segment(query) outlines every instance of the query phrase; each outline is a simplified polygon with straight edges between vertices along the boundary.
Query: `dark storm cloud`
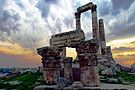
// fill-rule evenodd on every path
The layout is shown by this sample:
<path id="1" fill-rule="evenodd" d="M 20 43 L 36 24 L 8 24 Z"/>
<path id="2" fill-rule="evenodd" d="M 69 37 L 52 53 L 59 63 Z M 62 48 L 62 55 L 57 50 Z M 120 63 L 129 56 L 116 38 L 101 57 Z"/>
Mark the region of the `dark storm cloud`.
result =
<path id="1" fill-rule="evenodd" d="M 61 1 L 57 0 L 56 2 L 52 2 L 50 3 L 49 1 L 49 6 L 50 4 L 49 8 L 51 9 L 49 9 L 47 17 L 44 18 L 47 24 L 47 28 L 48 26 L 50 33 L 51 31 L 51 35 L 54 34 L 60 33 L 63 32 L 69 31 L 71 30 L 69 29 L 74 27 L 74 12 L 73 14 L 72 9 L 75 7 L 72 7 L 72 5 L 71 1 L 67 2 L 69 1 Z M 44 12 L 43 10 L 42 12 Z"/>
<path id="2" fill-rule="evenodd" d="M 107 40 L 118 39 L 132 37 L 135 35 L 135 29 L 134 31 L 135 25 L 135 4 L 134 0 L 81 0 L 0 0 L 0 39 L 1 43 L 0 44 L 5 45 L 2 42 L 6 43 L 7 42 L 11 44 L 13 46 L 17 44 L 25 50 L 25 48 L 32 50 L 34 49 L 34 51 L 38 47 L 40 47 L 48 45 L 50 36 L 57 33 L 64 32 L 74 29 L 75 29 L 74 24 L 74 12 L 76 12 L 76 8 L 92 1 L 95 4 L 97 4 L 97 12 L 98 18 L 103 18 L 105 22 L 105 31 L 109 31 L 109 34 L 105 32 L 106 34 Z M 29 66 L 29 65 L 33 66 L 37 64 L 31 64 L 35 58 L 24 59 L 24 58 L 25 56 L 14 55 L 14 56 L 10 55 L 0 54 L 0 66 L 3 65 L 8 66 L 6 65 L 14 66 L 18 65 L 19 66 L 25 65 L 25 67 Z M 83 29 L 85 33 L 86 39 L 91 39 L 92 37 L 92 29 L 90 30 L 91 27 L 89 26 L 91 22 L 91 14 L 89 11 L 81 15 L 84 17 L 81 20 Z M 122 52 L 131 51 L 135 50 L 132 48 L 125 47 L 121 47 L 119 48 L 115 48 L 114 50 Z M 122 60 L 124 60 L 125 63 L 127 60 L 134 60 L 134 55 L 132 56 L 127 57 L 123 55 L 120 56 L 115 59 Z M 9 46 L 5 46 L 5 47 L 12 48 L 10 45 Z"/>
<path id="3" fill-rule="evenodd" d="M 112 0 L 113 7 L 112 14 L 118 14 L 119 13 L 121 9 L 127 10 L 134 1 L 135 0 Z"/>
<path id="4" fill-rule="evenodd" d="M 55 4 L 59 1 L 57 0 L 44 0 L 46 3 L 53 4 L 51 3 Z"/>
<path id="5" fill-rule="evenodd" d="M 45 0 L 41 0 L 37 3 L 36 7 L 39 8 L 40 12 L 41 10 L 42 17 L 47 17 L 48 16 L 50 4 L 44 1 Z"/>
<path id="6" fill-rule="evenodd" d="M 67 25 L 69 27 L 74 27 L 73 24 L 74 24 L 73 19 L 75 17 L 72 16 L 70 17 L 65 17 L 64 21 L 65 25 Z"/>
<path id="7" fill-rule="evenodd" d="M 122 25 L 123 27 L 119 26 L 121 25 L 117 26 L 117 24 L 113 29 L 112 33 L 110 35 L 112 36 L 113 34 L 113 39 L 119 38 L 122 39 L 120 38 L 125 38 L 134 37 L 135 33 L 135 24 L 134 24 L 130 26 L 131 25 L 127 26 L 125 25 L 124 27 L 124 24 Z M 120 27 L 121 27 L 121 28 L 120 29 Z"/>
<path id="8" fill-rule="evenodd" d="M 42 17 L 46 18 L 48 16 L 49 12 L 50 5 L 52 4 L 56 5 L 58 2 L 58 0 L 41 0 L 37 3 L 36 7 L 41 11 Z"/>
<path id="9" fill-rule="evenodd" d="M 125 3 L 126 1 L 128 5 L 126 6 L 125 7 L 127 7 L 128 8 L 124 8 L 124 7 L 124 5 L 122 4 L 123 6 L 123 8 L 121 5 L 120 7 L 119 5 L 118 10 L 120 10 L 117 14 L 118 15 L 113 14 L 109 16 L 113 18 L 110 18 L 108 22 L 109 23 L 108 25 L 109 31 L 110 29 L 110 34 L 109 34 L 106 36 L 110 39 L 108 40 L 114 39 L 112 40 L 117 39 L 125 38 L 134 37 L 135 33 L 135 22 L 134 24 L 135 20 L 135 10 L 134 12 L 135 4 L 135 0 L 134 2 L 131 0 L 129 3 L 128 1 L 130 0 L 124 0 L 123 3 Z M 118 1 L 120 0 L 116 1 L 118 3 L 121 3 L 122 0 Z M 115 10 L 114 8 L 114 11 L 117 11 L 117 9 Z M 126 9 L 127 10 L 121 10 L 122 9 Z M 119 4 L 115 4 L 117 5 Z"/>
<path id="10" fill-rule="evenodd" d="M 45 40 L 44 44 L 46 44 L 46 41 L 48 41 L 48 30 L 46 26 L 46 22 L 43 19 L 40 13 L 38 8 L 34 6 L 36 5 L 34 4 L 38 4 L 33 1 L 33 3 L 28 1 L 29 0 L 16 0 L 12 1 L 8 0 L 0 0 L 0 4 L 2 4 L 0 10 L 0 41 L 7 42 L 9 42 L 13 44 L 16 43 L 25 48 L 29 48 L 33 50 L 34 49 L 37 47 L 38 47 L 38 43 L 44 40 Z M 43 38 L 44 36 L 44 39 Z"/>
<path id="11" fill-rule="evenodd" d="M 63 0 L 61 4 L 61 1 L 57 0 L 31 0 L 33 1 L 25 0 L 16 0 L 12 1 L 8 0 L 0 0 L 0 41 L 13 43 L 11 44 L 17 43 L 21 46 L 25 48 L 34 49 L 41 46 L 50 44 L 49 43 L 49 39 L 50 35 L 69 30 L 67 29 L 73 27 L 73 16 L 70 12 L 72 5 L 67 7 L 68 3 L 67 1 L 65 5 Z M 51 11 L 50 8 L 53 8 Z M 59 11 L 56 10 L 59 9 Z"/>
<path id="12" fill-rule="evenodd" d="M 8 35 L 10 35 L 10 30 L 14 30 L 12 31 L 18 30 L 19 23 L 17 23 L 20 18 L 19 14 L 17 13 L 13 10 L 7 11 L 1 10 L 0 13 L 1 11 L 0 16 L 0 30 L 4 32 L 7 32 Z M 5 25 L 5 23 L 6 23 L 6 24 Z"/>
<path id="13" fill-rule="evenodd" d="M 117 10 L 118 9 L 128 9 L 130 6 L 134 1 L 135 0 L 112 0 L 113 8 L 113 9 Z"/>
<path id="14" fill-rule="evenodd" d="M 72 28 L 75 29 L 74 24 L 74 13 L 76 10 L 76 8 L 84 4 L 77 1 L 67 0 L 68 1 L 58 0 L 32 0 L 32 1 L 37 3 L 32 3 L 27 0 L 16 0 L 12 1 L 12 0 L 9 2 L 8 0 L 0 0 L 0 36 L 1 34 L 0 40 L 5 40 L 9 39 L 11 42 L 22 44 L 20 45 L 27 48 L 36 47 L 37 44 L 38 46 L 38 42 L 43 40 L 46 42 L 48 42 L 50 35 L 55 34 L 61 32 L 70 31 L 68 30 Z M 132 36 L 135 34 L 134 32 L 135 24 L 131 24 L 134 22 L 135 22 L 135 18 L 132 18 L 135 16 L 135 12 L 130 10 L 129 9 L 132 4 L 132 0 L 128 2 L 125 0 L 122 2 L 122 0 L 112 1 L 113 2 L 106 0 L 103 1 L 99 0 L 93 0 L 93 3 L 97 5 L 99 17 L 101 17 L 106 20 L 108 24 L 112 19 L 116 18 L 116 20 L 119 20 L 119 17 L 124 17 L 120 10 L 118 13 L 118 17 L 110 13 L 112 9 L 112 8 L 116 7 L 118 8 L 113 10 L 121 9 L 128 10 L 129 10 L 129 15 L 128 19 L 125 21 L 121 21 L 123 22 L 118 21 L 112 25 L 108 26 L 107 24 L 106 26 L 110 31 L 109 36 L 108 34 L 109 40 L 119 38 L 127 37 Z M 85 27 L 89 25 L 90 24 L 86 22 L 92 21 L 90 19 L 91 13 L 87 12 L 81 15 L 85 17 L 81 19 L 84 24 L 83 23 L 84 26 L 84 30 L 86 34 L 86 38 L 90 38 L 92 36 L 89 31 L 89 27 Z M 118 5 L 117 3 L 123 3 L 123 4 Z M 9 4 L 4 3 L 8 1 Z M 125 5 L 126 1 L 128 3 Z M 9 7 L 10 5 L 10 8 L 6 8 Z M 123 18 L 120 19 L 123 20 Z"/>
<path id="15" fill-rule="evenodd" d="M 99 3 L 100 7 L 97 7 L 98 11 L 101 17 L 102 16 L 109 15 L 109 13 L 110 13 L 112 8 L 111 3 L 112 2 L 103 2 L 101 3 L 103 4 Z M 100 4 L 101 4 L 101 5 L 100 6 Z"/>

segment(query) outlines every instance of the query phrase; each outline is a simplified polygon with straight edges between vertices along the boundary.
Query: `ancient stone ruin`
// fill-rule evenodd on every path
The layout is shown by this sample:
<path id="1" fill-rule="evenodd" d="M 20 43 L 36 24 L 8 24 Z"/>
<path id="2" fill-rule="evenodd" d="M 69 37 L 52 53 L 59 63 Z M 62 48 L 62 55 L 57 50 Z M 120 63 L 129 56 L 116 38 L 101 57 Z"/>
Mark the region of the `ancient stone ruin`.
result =
<path id="1" fill-rule="evenodd" d="M 104 26 L 103 19 L 99 19 L 99 22 L 97 19 L 97 12 L 96 10 L 97 6 L 91 2 L 87 4 L 78 8 L 77 7 L 77 12 L 75 13 L 76 25 L 76 30 L 71 31 L 69 32 L 61 33 L 54 35 L 51 36 L 50 42 L 50 46 L 44 47 L 37 49 L 38 54 L 42 57 L 43 73 L 43 75 L 45 82 L 46 85 L 58 85 L 59 87 L 63 87 L 68 85 L 72 85 L 74 82 L 78 82 L 82 84 L 85 88 L 85 86 L 89 87 L 94 86 L 99 86 L 100 84 L 100 82 L 97 67 L 99 62 L 100 63 L 106 64 L 105 62 L 110 61 L 108 60 L 112 59 L 112 55 L 110 46 L 106 46 L 105 35 L 104 30 Z M 92 18 L 92 23 L 93 39 L 92 39 L 85 41 L 85 36 L 83 31 L 81 28 L 81 24 L 80 20 L 81 14 L 82 13 L 89 10 L 91 10 Z M 75 60 L 71 60 L 73 59 L 69 57 L 66 57 L 66 47 L 69 47 L 76 48 L 77 54 L 77 56 Z"/>

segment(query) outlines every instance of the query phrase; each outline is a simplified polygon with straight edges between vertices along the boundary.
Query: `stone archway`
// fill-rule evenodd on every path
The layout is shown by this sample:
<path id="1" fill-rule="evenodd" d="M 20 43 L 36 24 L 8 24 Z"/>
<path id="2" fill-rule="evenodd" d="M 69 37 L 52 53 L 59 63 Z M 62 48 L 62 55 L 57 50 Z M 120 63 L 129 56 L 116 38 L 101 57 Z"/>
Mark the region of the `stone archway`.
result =
<path id="1" fill-rule="evenodd" d="M 93 39 L 95 39 L 99 40 L 99 38 L 98 31 L 99 33 L 98 28 L 97 15 L 96 8 L 98 7 L 91 2 L 87 4 L 78 8 L 77 7 L 77 12 L 75 13 L 76 23 L 76 30 L 82 29 L 81 28 L 81 22 L 80 21 L 81 13 L 85 12 L 89 10 L 91 10 L 92 18 L 92 27 L 93 35 Z"/>
<path id="2" fill-rule="evenodd" d="M 56 83 L 59 78 L 59 77 L 63 77 L 69 79 L 74 82 L 76 81 L 80 81 L 85 86 L 98 86 L 99 84 L 99 79 L 98 74 L 96 69 L 97 63 L 97 54 L 99 47 L 99 41 L 98 30 L 97 21 L 96 4 L 95 6 L 92 2 L 78 8 L 76 14 L 75 12 L 76 24 L 76 30 L 68 32 L 56 34 L 57 35 L 52 35 L 50 41 L 50 47 L 44 47 L 37 50 L 39 55 L 43 56 L 42 57 L 42 61 L 44 68 L 44 73 L 45 81 L 48 82 L 46 78 L 49 77 L 50 77 L 49 82 L 49 84 L 54 82 Z M 80 18 L 81 13 L 86 12 L 84 11 L 91 10 L 92 14 L 92 25 L 93 35 L 93 39 L 86 41 L 85 40 L 85 36 L 83 30 L 81 29 Z M 76 48 L 78 61 L 77 59 L 75 62 L 74 61 L 73 63 L 71 58 L 66 58 L 66 47 L 71 47 Z M 54 71 L 52 71 L 50 73 L 50 69 Z M 49 73 L 51 74 L 48 74 Z"/>

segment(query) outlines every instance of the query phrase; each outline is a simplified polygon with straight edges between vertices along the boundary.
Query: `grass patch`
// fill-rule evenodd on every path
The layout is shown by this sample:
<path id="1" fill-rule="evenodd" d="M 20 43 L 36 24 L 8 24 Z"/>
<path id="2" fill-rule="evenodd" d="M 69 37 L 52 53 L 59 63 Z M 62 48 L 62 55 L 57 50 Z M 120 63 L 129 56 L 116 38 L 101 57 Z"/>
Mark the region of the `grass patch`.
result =
<path id="1" fill-rule="evenodd" d="M 134 82 L 135 84 L 135 75 L 127 73 L 128 72 L 117 72 L 117 76 L 120 77 L 125 81 L 130 82 Z"/>
<path id="2" fill-rule="evenodd" d="M 41 80 L 42 81 L 37 80 L 42 76 L 42 73 L 38 72 L 34 73 L 27 72 L 27 73 L 14 77 L 10 78 L 5 78 L 0 80 L 0 89 L 4 89 L 9 90 L 13 89 L 24 90 L 33 90 L 35 82 L 39 82 L 41 84 L 45 83 Z M 11 81 L 18 81 L 22 83 L 18 85 L 11 85 L 7 83 L 8 84 L 4 84 L 4 82 L 10 82 Z"/>
<path id="3" fill-rule="evenodd" d="M 106 75 L 100 75 L 101 77 L 100 76 L 100 81 L 103 82 L 108 83 L 109 79 L 113 78 L 116 79 L 117 79 L 116 85 L 117 84 L 134 84 L 135 82 L 135 75 L 127 73 L 128 72 L 125 72 L 121 71 L 116 73 L 118 74 L 114 76 Z"/>

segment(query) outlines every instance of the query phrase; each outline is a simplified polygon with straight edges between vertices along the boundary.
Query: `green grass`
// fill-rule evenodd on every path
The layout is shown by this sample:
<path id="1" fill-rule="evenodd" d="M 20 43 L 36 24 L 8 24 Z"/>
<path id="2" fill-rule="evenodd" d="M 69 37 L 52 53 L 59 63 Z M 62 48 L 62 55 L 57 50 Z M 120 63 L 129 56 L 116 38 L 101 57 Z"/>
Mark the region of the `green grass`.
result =
<path id="1" fill-rule="evenodd" d="M 129 74 L 126 72 L 117 72 L 117 76 L 120 77 L 125 81 L 130 82 L 134 82 L 135 84 L 135 75 L 131 74 Z"/>
<path id="2" fill-rule="evenodd" d="M 118 74 L 114 76 L 106 75 L 101 75 L 99 71 L 100 76 L 104 76 L 101 78 L 100 77 L 100 81 L 103 82 L 108 83 L 108 81 L 110 78 L 114 78 L 118 80 L 117 84 L 131 84 L 135 83 L 135 75 L 127 73 L 128 72 L 125 72 L 121 71 L 116 73 Z"/>
<path id="3" fill-rule="evenodd" d="M 7 90 L 15 89 L 22 90 L 32 90 L 34 87 L 35 82 L 37 82 L 37 81 L 41 84 L 45 83 L 42 81 L 36 80 L 41 77 L 39 76 L 42 76 L 42 73 L 38 72 L 36 73 L 26 73 L 19 76 L 18 76 L 11 78 L 5 78 L 0 80 L 0 89 L 5 88 Z M 15 81 L 16 81 L 16 80 L 22 83 L 18 85 L 14 85 L 4 84 L 4 82 Z"/>

